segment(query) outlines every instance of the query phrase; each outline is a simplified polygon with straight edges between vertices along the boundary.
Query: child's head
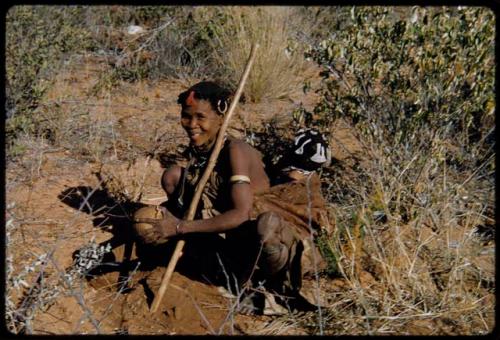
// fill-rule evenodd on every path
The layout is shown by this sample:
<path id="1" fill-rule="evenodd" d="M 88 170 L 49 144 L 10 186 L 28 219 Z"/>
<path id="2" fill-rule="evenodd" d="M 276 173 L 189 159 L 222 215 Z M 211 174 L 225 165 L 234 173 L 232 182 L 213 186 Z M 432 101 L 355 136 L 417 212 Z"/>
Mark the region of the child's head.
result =
<path id="1" fill-rule="evenodd" d="M 284 173 L 293 180 L 297 180 L 310 173 L 329 163 L 331 159 L 331 155 L 328 143 L 322 134 L 318 130 L 309 128 L 310 129 L 301 129 L 295 134 L 294 141 L 291 149 L 286 157 L 285 165 L 282 171 Z"/>

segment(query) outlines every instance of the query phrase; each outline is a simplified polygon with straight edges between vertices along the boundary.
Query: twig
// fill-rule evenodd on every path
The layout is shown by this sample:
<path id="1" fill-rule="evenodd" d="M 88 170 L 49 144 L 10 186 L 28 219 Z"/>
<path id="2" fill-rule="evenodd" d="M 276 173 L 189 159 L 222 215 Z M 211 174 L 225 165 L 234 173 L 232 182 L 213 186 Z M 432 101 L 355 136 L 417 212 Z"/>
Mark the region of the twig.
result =
<path id="1" fill-rule="evenodd" d="M 142 179 L 140 183 L 139 189 L 132 200 L 133 202 L 137 201 L 141 198 L 142 194 L 142 191 L 144 187 L 147 171 L 146 171 L 152 158 L 152 156 L 150 155 L 148 155 L 145 161 L 144 165 L 144 169 Z"/>
<path id="2" fill-rule="evenodd" d="M 98 322 L 99 327 L 110 312 L 114 303 L 123 291 L 124 291 L 131 280 L 133 275 L 136 273 L 140 265 L 140 262 L 138 262 L 135 268 L 132 272 L 127 278 L 125 282 L 120 282 L 120 288 L 118 292 L 116 292 L 115 296 L 112 301 L 104 312 L 101 318 Z"/>
<path id="3" fill-rule="evenodd" d="M 64 275 L 61 274 L 62 273 L 53 257 L 55 253 L 59 248 L 60 241 L 65 238 L 58 235 L 53 247 L 49 250 L 45 249 L 45 256 L 38 275 L 33 284 L 30 288 L 25 298 L 20 303 L 18 308 L 22 310 L 21 314 L 16 311 L 17 316 L 16 317 L 18 323 L 24 323 L 24 328 L 28 334 L 32 332 L 30 322 L 34 316 L 37 307 L 36 303 L 30 303 L 34 298 L 43 299 L 40 295 L 43 284 L 42 280 L 45 270 L 49 263 L 48 259 L 56 269 L 61 276 L 65 279 Z M 77 211 L 81 211 L 85 204 L 95 192 L 97 188 L 91 191 L 85 198 Z M 76 219 L 76 214 L 73 219 L 66 224 L 66 226 L 71 226 Z M 83 303 L 82 307 L 86 314 L 91 312 L 87 308 Z M 27 315 L 29 307 L 33 311 L 32 315 Z M 96 324 L 94 324 L 98 333 L 99 329 Z M 40 293 L 35 291 L 40 287 Z M 31 296 L 35 294 L 37 295 L 35 297 Z M 79 303 L 83 301 L 78 300 Z M 88 318 L 92 321 L 91 317 Z M 73 289 L 71 289 L 73 294 Z"/>
<path id="4" fill-rule="evenodd" d="M 484 166 L 488 164 L 491 159 L 497 155 L 494 153 L 473 172 L 463 183 L 458 186 L 461 187 L 462 187 L 472 179 Z"/>
<path id="5" fill-rule="evenodd" d="M 171 20 L 152 30 L 151 29 L 152 34 L 147 38 L 145 42 L 140 45 L 136 50 L 129 52 L 131 53 L 126 53 L 118 58 L 116 65 L 121 66 L 122 62 L 130 55 L 136 54 L 142 50 L 154 40 L 158 34 L 160 32 L 163 30 L 175 20 L 171 18 Z M 135 41 L 138 37 L 134 39 Z"/>

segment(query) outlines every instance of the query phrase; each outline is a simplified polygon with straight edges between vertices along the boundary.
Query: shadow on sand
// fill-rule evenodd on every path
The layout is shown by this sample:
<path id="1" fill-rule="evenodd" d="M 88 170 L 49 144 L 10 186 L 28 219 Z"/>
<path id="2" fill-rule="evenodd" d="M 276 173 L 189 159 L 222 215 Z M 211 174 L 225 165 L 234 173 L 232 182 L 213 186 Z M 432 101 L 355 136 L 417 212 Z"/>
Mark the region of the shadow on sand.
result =
<path id="1" fill-rule="evenodd" d="M 166 267 L 174 250 L 176 242 L 172 239 L 162 245 L 157 246 L 144 244 L 136 238 L 133 228 L 132 218 L 134 211 L 146 205 L 140 202 L 124 201 L 118 201 L 103 187 L 93 188 L 88 186 L 69 187 L 58 195 L 60 201 L 77 210 L 93 216 L 93 226 L 113 234 L 111 238 L 98 246 L 110 244 L 112 251 L 105 254 L 101 264 L 89 271 L 86 276 L 88 281 L 109 273 L 118 272 L 118 279 L 116 283 L 117 290 L 124 293 L 130 290 L 125 286 L 129 275 L 135 268 L 140 272 L 148 272 L 158 267 Z M 193 235 L 186 237 L 186 244 L 183 251 L 183 255 L 176 266 L 176 271 L 192 280 L 219 285 L 226 285 L 226 279 L 215 250 L 223 246 L 224 240 L 218 235 Z M 75 260 L 81 249 L 73 251 L 73 260 Z"/>

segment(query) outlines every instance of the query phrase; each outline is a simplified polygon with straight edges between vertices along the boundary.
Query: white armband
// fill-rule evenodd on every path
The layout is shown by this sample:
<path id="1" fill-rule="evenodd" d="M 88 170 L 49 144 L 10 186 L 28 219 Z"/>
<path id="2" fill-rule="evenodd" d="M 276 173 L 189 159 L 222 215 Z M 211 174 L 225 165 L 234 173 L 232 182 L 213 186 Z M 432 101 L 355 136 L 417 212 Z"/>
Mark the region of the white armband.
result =
<path id="1" fill-rule="evenodd" d="M 249 177 L 245 175 L 234 175 L 230 177 L 230 182 L 231 184 L 246 183 L 250 184 L 250 182 L 251 182 Z"/>

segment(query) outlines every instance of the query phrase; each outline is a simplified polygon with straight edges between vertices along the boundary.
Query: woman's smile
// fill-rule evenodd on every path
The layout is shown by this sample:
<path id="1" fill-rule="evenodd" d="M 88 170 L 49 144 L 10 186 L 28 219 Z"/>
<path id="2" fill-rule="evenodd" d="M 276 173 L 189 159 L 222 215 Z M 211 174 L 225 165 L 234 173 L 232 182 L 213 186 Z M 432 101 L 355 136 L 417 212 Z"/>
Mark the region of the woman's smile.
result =
<path id="1" fill-rule="evenodd" d="M 202 133 L 199 131 L 188 131 L 188 136 L 193 144 L 197 144 L 198 139 L 202 138 Z"/>
<path id="2" fill-rule="evenodd" d="M 188 131 L 188 136 L 192 138 L 192 137 L 196 137 L 200 135 L 202 133 L 199 131 Z"/>

